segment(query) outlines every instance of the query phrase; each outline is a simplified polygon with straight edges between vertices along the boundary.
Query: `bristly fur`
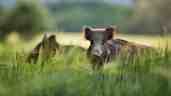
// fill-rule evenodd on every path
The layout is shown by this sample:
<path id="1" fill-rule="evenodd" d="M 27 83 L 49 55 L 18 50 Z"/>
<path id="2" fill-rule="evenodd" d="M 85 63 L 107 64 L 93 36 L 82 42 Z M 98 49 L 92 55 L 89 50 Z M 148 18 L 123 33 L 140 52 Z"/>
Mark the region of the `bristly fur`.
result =
<path id="1" fill-rule="evenodd" d="M 40 50 L 42 54 L 41 55 L 43 55 L 43 57 L 47 59 L 51 57 L 55 56 L 57 50 L 59 49 L 59 45 L 57 41 L 56 40 L 56 36 L 55 35 L 51 35 L 48 37 L 47 38 L 47 34 L 45 34 L 41 42 L 37 44 L 35 48 L 31 51 L 27 59 L 27 62 L 32 63 L 36 63 L 38 61 L 40 54 L 40 52 Z"/>
<path id="2" fill-rule="evenodd" d="M 118 56 L 123 52 L 121 51 L 126 50 L 125 54 L 129 54 L 132 55 L 136 54 L 139 50 L 149 49 L 150 47 L 145 45 L 133 43 L 134 42 L 130 42 L 126 40 L 120 39 L 113 39 L 113 36 L 116 34 L 112 33 L 117 30 L 111 27 L 105 28 L 94 28 L 88 27 L 83 29 L 86 29 L 84 30 L 85 34 L 85 38 L 90 41 L 91 44 L 90 45 L 88 49 L 87 54 L 90 59 L 90 60 L 93 64 L 93 69 L 98 68 L 96 69 L 103 68 L 101 67 L 105 64 L 103 63 L 107 63 L 111 62 L 114 57 Z M 95 31 L 97 36 L 97 32 L 102 32 L 104 33 L 103 37 L 101 41 L 105 43 L 100 45 L 102 47 L 99 47 L 101 52 L 103 53 L 99 56 L 97 56 L 93 55 L 92 52 L 94 47 L 93 43 L 97 43 L 92 40 L 96 39 L 92 37 L 94 36 L 92 36 Z M 108 39 L 105 39 L 106 38 Z"/>

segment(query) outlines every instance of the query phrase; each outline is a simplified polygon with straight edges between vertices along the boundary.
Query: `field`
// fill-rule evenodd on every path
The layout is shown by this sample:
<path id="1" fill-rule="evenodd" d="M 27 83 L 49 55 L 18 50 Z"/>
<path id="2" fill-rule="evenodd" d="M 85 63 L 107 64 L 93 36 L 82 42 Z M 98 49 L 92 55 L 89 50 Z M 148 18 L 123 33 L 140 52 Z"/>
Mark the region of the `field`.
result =
<path id="1" fill-rule="evenodd" d="M 93 71 L 89 62 L 86 57 L 86 53 L 74 49 L 64 54 L 58 54 L 52 59 L 45 63 L 32 64 L 28 64 L 24 61 L 26 57 L 28 52 L 40 41 L 42 36 L 36 36 L 32 41 L 26 42 L 20 39 L 17 34 L 13 33 L 7 39 L 5 43 L 0 43 L 0 96 L 171 96 L 171 52 L 169 51 L 171 48 L 170 44 L 171 40 L 169 36 L 165 37 L 153 36 L 127 35 L 118 34 L 117 38 L 118 37 L 122 38 L 139 43 L 145 44 L 157 48 L 159 52 L 150 52 L 141 56 L 137 56 L 134 58 L 124 59 L 119 57 L 110 64 L 105 65 L 104 70 Z M 71 33 L 70 34 L 58 33 L 57 36 L 57 40 L 61 44 L 66 45 L 70 44 L 74 45 L 78 45 L 87 48 L 90 44 L 83 38 L 83 34 L 79 34 Z"/>

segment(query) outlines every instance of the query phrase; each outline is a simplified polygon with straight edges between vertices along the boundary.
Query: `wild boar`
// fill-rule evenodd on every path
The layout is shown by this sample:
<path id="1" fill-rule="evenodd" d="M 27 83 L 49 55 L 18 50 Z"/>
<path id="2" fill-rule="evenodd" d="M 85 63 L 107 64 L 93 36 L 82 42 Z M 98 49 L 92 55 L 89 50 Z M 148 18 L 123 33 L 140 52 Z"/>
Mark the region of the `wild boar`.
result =
<path id="1" fill-rule="evenodd" d="M 99 69 L 103 67 L 104 63 L 108 63 L 111 62 L 114 57 L 119 56 L 120 52 L 121 54 L 123 50 L 127 50 L 128 53 L 132 55 L 138 51 L 140 49 L 144 49 L 149 48 L 148 46 L 134 43 L 130 42 L 126 40 L 120 39 L 113 39 L 114 36 L 117 29 L 116 28 L 116 27 L 98 28 L 85 27 L 84 26 L 83 31 L 85 35 L 85 38 L 90 41 L 90 45 L 87 52 L 87 55 L 91 62 L 93 66 L 93 69 Z"/>

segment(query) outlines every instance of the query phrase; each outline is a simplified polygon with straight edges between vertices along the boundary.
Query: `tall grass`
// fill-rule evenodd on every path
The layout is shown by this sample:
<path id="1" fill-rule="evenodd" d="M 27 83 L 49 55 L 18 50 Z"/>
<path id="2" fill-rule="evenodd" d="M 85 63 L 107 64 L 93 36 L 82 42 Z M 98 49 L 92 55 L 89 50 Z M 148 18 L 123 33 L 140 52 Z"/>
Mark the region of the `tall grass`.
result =
<path id="1" fill-rule="evenodd" d="M 36 64 L 26 64 L 24 61 L 25 56 L 24 53 L 20 53 L 16 54 L 14 52 L 4 53 L 2 54 L 7 54 L 6 59 L 11 60 L 9 64 L 0 64 L 0 96 L 171 96 L 171 77 L 170 73 L 171 67 L 171 53 L 166 47 L 164 50 L 162 49 L 156 53 L 157 52 L 149 52 L 143 55 L 138 55 L 133 58 L 118 58 L 114 60 L 111 64 L 106 64 L 103 70 L 97 71 L 93 71 L 89 62 L 86 57 L 86 53 L 76 50 L 78 49 L 73 49 L 69 51 L 64 54 L 58 54 L 53 58 L 43 64 L 40 62 Z"/>
<path id="2" fill-rule="evenodd" d="M 53 58 L 44 63 L 41 62 L 41 60 L 36 64 L 27 64 L 25 61 L 27 55 L 23 50 L 19 50 L 24 47 L 30 49 L 32 44 L 33 43 L 37 44 L 36 39 L 34 42 L 21 44 L 17 44 L 17 41 L 14 45 L 9 44 L 9 45 L 0 44 L 0 96 L 171 96 L 171 62 L 171 53 L 169 50 L 170 45 L 160 49 L 156 51 L 151 51 L 144 54 L 143 55 L 139 54 L 135 56 L 131 57 L 125 56 L 116 58 L 112 63 L 105 65 L 103 70 L 95 71 L 92 70 L 91 65 L 89 61 L 86 57 L 86 53 L 76 49 L 72 49 L 62 54 L 58 54 Z M 88 43 L 82 43 L 85 41 L 80 38 L 83 36 L 76 36 L 77 39 L 73 38 L 73 36 L 63 35 L 57 34 L 58 38 L 57 39 L 63 43 L 74 40 L 74 41 L 78 41 L 72 44 L 78 45 L 83 44 L 82 46 L 87 47 Z M 153 41 L 160 39 L 157 37 L 153 38 L 149 37 L 144 41 L 144 37 L 138 38 L 137 37 L 133 38 L 128 36 L 123 36 L 129 40 L 133 39 L 133 41 L 148 42 L 157 46 L 159 44 Z M 166 44 L 162 43 L 159 45 L 163 47 Z M 163 42 L 163 39 L 160 41 Z"/>

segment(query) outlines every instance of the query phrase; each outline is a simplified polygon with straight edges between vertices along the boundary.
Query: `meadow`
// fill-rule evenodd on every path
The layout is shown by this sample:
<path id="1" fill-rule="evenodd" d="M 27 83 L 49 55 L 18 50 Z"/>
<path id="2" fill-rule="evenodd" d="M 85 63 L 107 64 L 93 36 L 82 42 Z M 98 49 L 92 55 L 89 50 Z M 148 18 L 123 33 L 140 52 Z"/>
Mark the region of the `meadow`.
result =
<path id="1" fill-rule="evenodd" d="M 38 62 L 37 64 L 27 64 L 25 61 L 27 54 L 41 39 L 42 35 L 35 36 L 33 40 L 27 42 L 19 38 L 18 34 L 12 33 L 14 34 L 9 35 L 6 41 L 0 44 L 0 96 L 171 96 L 171 59 L 170 44 L 171 40 L 170 36 L 161 37 L 159 36 L 126 35 L 118 34 L 116 38 L 123 38 L 127 40 L 152 46 L 157 49 L 158 52 L 149 52 L 143 55 L 138 55 L 133 58 L 125 58 L 119 57 L 109 64 L 105 65 L 103 70 L 95 71 L 91 70 L 91 65 L 89 61 L 86 57 L 86 53 L 73 48 L 68 52 L 64 54 L 56 54 L 56 56 L 45 63 Z M 60 44 L 67 45 L 71 44 L 74 45 L 78 45 L 88 49 L 89 44 L 90 43 L 83 38 L 83 34 L 69 33 L 65 33 L 59 32 L 56 39 Z"/>

